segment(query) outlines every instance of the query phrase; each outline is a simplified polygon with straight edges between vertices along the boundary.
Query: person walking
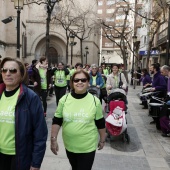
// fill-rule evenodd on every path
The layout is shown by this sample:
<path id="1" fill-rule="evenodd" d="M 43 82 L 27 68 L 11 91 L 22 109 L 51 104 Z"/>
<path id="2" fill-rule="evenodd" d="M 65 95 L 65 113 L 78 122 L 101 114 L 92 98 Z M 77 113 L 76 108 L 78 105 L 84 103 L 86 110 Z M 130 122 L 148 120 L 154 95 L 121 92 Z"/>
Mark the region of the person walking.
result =
<path id="1" fill-rule="evenodd" d="M 48 63 L 47 58 L 43 56 L 43 58 L 42 56 L 39 60 L 39 62 L 36 66 L 36 67 L 38 70 L 40 77 L 41 82 L 37 82 L 37 87 L 40 87 L 38 86 L 40 83 L 41 87 L 41 90 L 40 95 L 42 99 L 44 112 L 44 116 L 46 117 L 47 113 L 47 97 L 48 91 L 51 87 L 51 70 L 48 69 Z M 37 81 L 39 80 L 38 78 Z"/>
<path id="2" fill-rule="evenodd" d="M 117 88 L 121 88 L 120 87 L 125 90 L 126 90 L 127 84 L 126 79 L 123 73 L 119 73 L 119 66 L 117 64 L 113 64 L 112 67 L 112 72 L 107 78 L 106 85 L 106 89 L 108 90 L 112 90 Z"/>
<path id="3" fill-rule="evenodd" d="M 45 153 L 46 148 L 47 132 L 47 126 L 44 117 L 42 106 L 40 99 L 36 93 L 35 93 L 25 85 L 26 69 L 23 63 L 18 59 L 7 57 L 2 60 L 0 67 L 2 75 L 3 81 L 0 85 L 0 170 L 39 170 Z"/>
<path id="4" fill-rule="evenodd" d="M 66 153 L 73 170 L 91 170 L 95 156 L 95 152 L 98 146 L 99 150 L 103 148 L 105 143 L 105 120 L 102 111 L 102 107 L 98 98 L 87 92 L 88 87 L 90 78 L 88 73 L 83 70 L 79 70 L 74 73 L 71 80 L 72 92 L 62 97 L 59 102 L 59 105 L 54 115 L 51 133 L 51 149 L 54 154 L 57 155 L 59 149 L 57 141 L 57 138 L 60 127 L 62 126 L 62 133 L 65 149 L 66 147 Z M 98 143 L 98 132 L 100 137 Z"/>
<path id="5" fill-rule="evenodd" d="M 35 93 L 36 92 L 40 97 L 41 93 L 41 78 L 39 72 L 39 71 L 36 67 L 37 63 L 38 65 L 38 60 L 34 59 L 36 60 L 32 60 L 32 64 L 28 71 L 29 78 L 30 82 L 30 85 L 33 85 L 33 89 Z"/>
<path id="6" fill-rule="evenodd" d="M 89 84 L 91 86 L 96 86 L 99 90 L 98 94 L 100 99 L 102 105 L 102 99 L 101 90 L 102 86 L 103 88 L 104 82 L 102 78 L 102 75 L 100 74 L 98 70 L 98 66 L 96 64 L 92 64 L 91 66 L 91 70 L 89 74 L 90 75 L 90 79 Z"/>
<path id="7" fill-rule="evenodd" d="M 61 97 L 65 95 L 67 87 L 67 76 L 69 73 L 68 68 L 67 70 L 64 66 L 64 63 L 61 62 L 58 64 L 58 68 L 55 68 L 53 69 L 51 75 L 52 73 L 52 77 L 54 74 L 55 81 L 54 85 L 56 98 L 56 103 L 58 107 L 58 103 Z"/>
<path id="8" fill-rule="evenodd" d="M 104 76 L 104 73 L 102 67 L 99 67 L 99 73 L 101 74 L 103 82 L 103 86 L 101 88 L 101 96 L 100 100 L 102 104 L 102 98 L 105 102 L 106 104 L 107 102 L 107 96 L 106 83 L 107 78 L 105 74 Z"/>

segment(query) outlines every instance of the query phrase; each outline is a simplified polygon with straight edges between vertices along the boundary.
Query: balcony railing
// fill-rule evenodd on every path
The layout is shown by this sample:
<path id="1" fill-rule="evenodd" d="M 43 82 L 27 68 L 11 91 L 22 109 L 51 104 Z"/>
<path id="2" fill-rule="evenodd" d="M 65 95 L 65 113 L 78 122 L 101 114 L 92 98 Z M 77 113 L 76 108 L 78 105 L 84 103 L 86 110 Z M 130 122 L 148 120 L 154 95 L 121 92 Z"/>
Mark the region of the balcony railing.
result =
<path id="1" fill-rule="evenodd" d="M 167 31 L 168 29 L 167 28 L 165 29 L 159 33 L 158 34 L 158 38 L 157 45 L 160 45 L 166 42 L 167 40 Z"/>

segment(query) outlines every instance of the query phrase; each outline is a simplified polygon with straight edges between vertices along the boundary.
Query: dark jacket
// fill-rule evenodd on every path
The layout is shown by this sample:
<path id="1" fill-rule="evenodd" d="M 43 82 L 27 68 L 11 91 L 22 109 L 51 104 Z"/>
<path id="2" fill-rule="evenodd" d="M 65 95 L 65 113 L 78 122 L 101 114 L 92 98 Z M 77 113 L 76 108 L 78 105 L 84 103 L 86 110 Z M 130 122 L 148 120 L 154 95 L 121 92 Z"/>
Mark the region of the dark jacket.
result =
<path id="1" fill-rule="evenodd" d="M 157 90 L 155 91 L 166 91 L 167 89 L 167 85 L 165 79 L 161 74 L 159 71 L 153 76 L 152 87 L 153 87 Z"/>
<path id="2" fill-rule="evenodd" d="M 145 74 L 143 77 L 142 76 L 140 80 L 142 81 L 143 85 L 144 86 L 149 83 L 150 85 L 152 82 L 151 78 L 149 74 Z"/>
<path id="3" fill-rule="evenodd" d="M 100 88 L 102 88 L 104 84 L 101 74 L 98 72 L 97 72 L 96 85 L 100 86 Z M 89 73 L 90 77 L 90 82 L 88 83 L 92 86 L 93 81 L 92 76 L 92 72 Z"/>
<path id="4" fill-rule="evenodd" d="M 45 153 L 46 147 L 47 133 L 47 126 L 45 121 L 44 114 L 42 106 L 40 99 L 33 91 L 28 88 L 23 84 L 21 84 L 20 87 L 20 92 L 18 98 L 18 99 L 15 110 L 15 132 L 16 164 L 16 169 L 19 170 L 29 170 L 31 165 L 32 166 L 38 168 L 40 167 Z M 2 94 L 5 89 L 5 84 L 0 84 L 0 99 Z"/>
<path id="5" fill-rule="evenodd" d="M 34 87 L 34 90 L 39 96 L 41 92 L 41 78 L 39 72 L 39 70 L 34 66 L 30 66 L 32 67 L 32 71 L 33 72 L 29 73 L 29 78 L 32 84 L 34 84 L 35 81 L 36 83 L 37 81 L 38 85 Z M 47 89 L 49 86 L 49 84 L 52 84 L 51 79 L 51 69 L 47 69 L 46 75 L 47 79 Z"/>

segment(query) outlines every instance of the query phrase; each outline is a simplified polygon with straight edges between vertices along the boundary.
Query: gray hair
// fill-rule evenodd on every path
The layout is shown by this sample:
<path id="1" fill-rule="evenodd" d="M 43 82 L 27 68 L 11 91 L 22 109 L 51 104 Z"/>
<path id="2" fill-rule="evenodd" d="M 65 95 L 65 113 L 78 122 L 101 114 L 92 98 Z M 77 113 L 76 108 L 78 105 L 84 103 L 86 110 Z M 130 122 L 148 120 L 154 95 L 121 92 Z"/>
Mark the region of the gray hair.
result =
<path id="1" fill-rule="evenodd" d="M 98 68 L 98 65 L 96 64 L 91 64 L 91 68 L 95 67 Z"/>
<path id="2" fill-rule="evenodd" d="M 164 65 L 160 68 L 164 70 L 170 71 L 170 67 L 166 65 Z"/>

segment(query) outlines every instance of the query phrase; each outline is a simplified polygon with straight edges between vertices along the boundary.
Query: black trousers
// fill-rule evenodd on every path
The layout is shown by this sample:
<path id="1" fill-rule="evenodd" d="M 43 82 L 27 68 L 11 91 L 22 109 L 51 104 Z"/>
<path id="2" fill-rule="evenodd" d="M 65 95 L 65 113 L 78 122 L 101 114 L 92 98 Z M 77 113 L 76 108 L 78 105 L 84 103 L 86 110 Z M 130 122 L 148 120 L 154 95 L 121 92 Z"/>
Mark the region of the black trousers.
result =
<path id="1" fill-rule="evenodd" d="M 41 95 L 43 104 L 44 113 L 46 113 L 47 109 L 47 90 L 42 89 L 41 91 Z"/>
<path id="2" fill-rule="evenodd" d="M 0 154 L 0 170 L 16 170 L 15 167 L 15 156 L 13 155 L 8 155 L 1 153 Z"/>
<path id="3" fill-rule="evenodd" d="M 56 103 L 58 106 L 58 103 L 61 97 L 65 95 L 66 93 L 67 86 L 63 87 L 59 87 L 55 86 L 55 91 L 56 99 Z"/>
<path id="4" fill-rule="evenodd" d="M 94 161 L 95 155 L 95 151 L 88 153 L 74 153 L 70 152 L 67 150 L 66 149 L 66 153 L 70 163 L 72 167 L 72 170 L 91 170 L 92 168 L 93 163 Z"/>

